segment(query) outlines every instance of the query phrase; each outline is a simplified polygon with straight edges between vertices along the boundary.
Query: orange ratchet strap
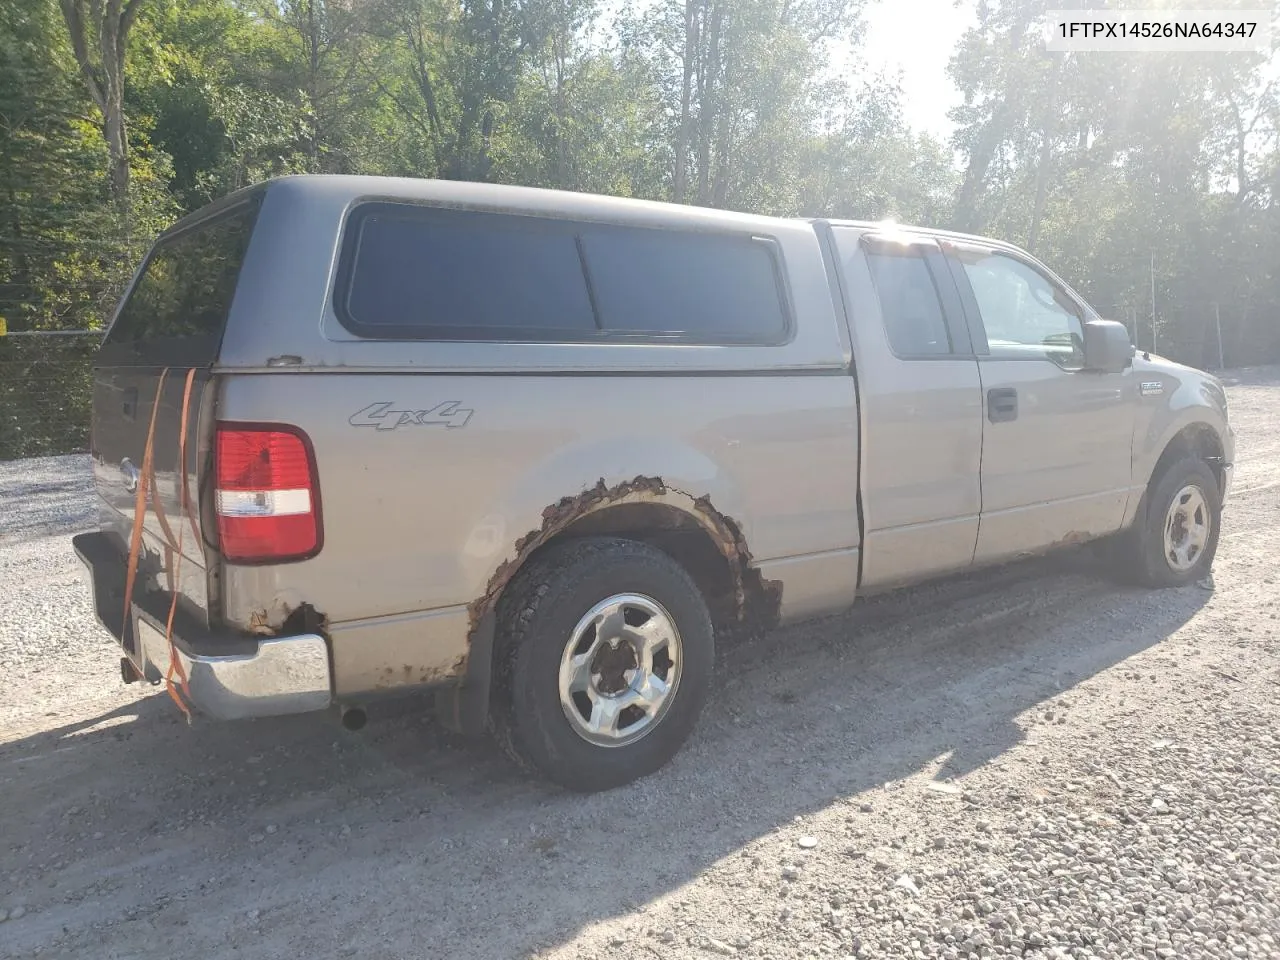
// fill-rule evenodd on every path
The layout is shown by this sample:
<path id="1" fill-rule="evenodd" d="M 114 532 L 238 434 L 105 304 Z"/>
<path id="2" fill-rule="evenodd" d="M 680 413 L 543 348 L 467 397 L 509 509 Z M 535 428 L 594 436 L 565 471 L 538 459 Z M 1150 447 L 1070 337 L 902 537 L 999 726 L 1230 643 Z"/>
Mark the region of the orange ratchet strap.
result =
<path id="1" fill-rule="evenodd" d="M 185 380 L 178 439 L 180 487 L 179 500 L 181 512 L 176 539 L 165 514 L 156 484 L 154 469 L 154 436 L 158 411 L 169 371 L 166 367 L 161 373 L 154 401 L 144 450 L 143 463 L 135 496 L 135 507 L 127 569 L 123 629 L 127 629 L 132 613 L 132 600 L 141 548 L 144 523 L 149 499 L 165 539 L 166 573 L 171 600 L 165 631 L 165 639 L 169 649 L 169 662 L 165 677 L 166 691 L 190 723 L 192 718 L 190 709 L 178 690 L 189 699 L 188 677 L 178 655 L 173 637 L 173 626 L 180 587 L 179 577 L 182 559 L 184 521 L 190 516 L 193 531 L 198 537 L 199 531 L 194 513 L 188 513 L 189 496 L 186 445 L 190 411 L 190 402 L 196 369 L 188 370 Z M 140 644 L 139 638 L 135 636 L 135 644 Z"/>

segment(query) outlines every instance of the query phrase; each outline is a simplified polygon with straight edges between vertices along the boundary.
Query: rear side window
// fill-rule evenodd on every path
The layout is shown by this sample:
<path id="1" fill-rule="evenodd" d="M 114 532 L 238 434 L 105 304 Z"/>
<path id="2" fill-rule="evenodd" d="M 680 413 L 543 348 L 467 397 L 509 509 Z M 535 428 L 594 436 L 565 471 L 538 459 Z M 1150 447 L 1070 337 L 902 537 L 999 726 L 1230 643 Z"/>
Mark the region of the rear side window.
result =
<path id="1" fill-rule="evenodd" d="M 199 365 L 213 362 L 218 350 L 258 210 L 257 202 L 225 212 L 155 244 L 139 277 L 110 330 L 102 348 L 103 357 L 125 361 Z"/>
<path id="2" fill-rule="evenodd" d="M 729 342 L 778 343 L 784 338 L 786 322 L 770 243 L 754 238 L 620 228 L 597 228 L 584 233 L 582 244 L 602 327 L 614 332 L 674 336 Z"/>
<path id="3" fill-rule="evenodd" d="M 868 252 L 867 256 L 879 300 L 886 333 L 893 353 L 900 358 L 918 358 L 950 355 L 953 349 L 934 280 L 922 252 L 908 248 L 892 252 Z"/>
<path id="4" fill-rule="evenodd" d="M 356 222 L 356 245 L 346 288 L 345 313 L 359 334 L 371 337 L 453 339 L 508 336 L 519 339 L 568 339 L 597 332 L 575 236 L 564 224 L 527 217 L 479 217 L 464 212 L 444 211 L 427 219 L 407 207 L 366 208 Z"/>
<path id="5" fill-rule="evenodd" d="M 386 203 L 366 203 L 349 218 L 334 304 L 341 323 L 359 336 L 382 339 L 495 340 L 534 342 L 597 342 L 671 339 L 683 342 L 778 343 L 787 337 L 786 313 L 772 243 L 744 236 L 668 231 Z"/>

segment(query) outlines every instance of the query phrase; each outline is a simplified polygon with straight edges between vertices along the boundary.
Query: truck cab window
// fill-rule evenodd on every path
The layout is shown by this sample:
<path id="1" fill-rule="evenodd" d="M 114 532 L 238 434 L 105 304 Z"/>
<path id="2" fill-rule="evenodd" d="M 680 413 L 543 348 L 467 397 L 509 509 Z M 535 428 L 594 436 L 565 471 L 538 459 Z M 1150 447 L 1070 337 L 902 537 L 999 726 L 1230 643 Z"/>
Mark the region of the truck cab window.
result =
<path id="1" fill-rule="evenodd" d="M 880 304 L 883 321 L 891 349 L 896 356 L 906 359 L 950 355 L 953 348 L 934 281 L 921 251 L 905 248 L 899 252 L 868 252 L 867 257 Z"/>
<path id="2" fill-rule="evenodd" d="M 1083 362 L 1083 325 L 1077 309 L 1064 292 L 1034 268 L 1016 259 L 996 253 L 963 256 L 964 270 L 977 302 L 992 357 L 1004 359 L 1048 359 L 1067 369 L 1079 368 Z"/>

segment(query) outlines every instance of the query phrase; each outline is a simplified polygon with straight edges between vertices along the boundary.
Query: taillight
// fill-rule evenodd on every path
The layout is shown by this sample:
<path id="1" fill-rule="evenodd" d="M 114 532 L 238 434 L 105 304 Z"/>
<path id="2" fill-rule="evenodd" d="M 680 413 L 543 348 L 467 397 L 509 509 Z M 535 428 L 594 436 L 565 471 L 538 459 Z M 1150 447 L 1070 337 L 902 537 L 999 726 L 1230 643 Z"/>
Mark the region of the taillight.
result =
<path id="1" fill-rule="evenodd" d="M 216 486 L 215 503 L 221 552 L 228 561 L 242 563 L 286 562 L 315 556 L 323 542 L 317 472 L 311 444 L 303 431 L 288 426 L 229 423 L 219 423 L 216 438 L 215 465 Z"/>

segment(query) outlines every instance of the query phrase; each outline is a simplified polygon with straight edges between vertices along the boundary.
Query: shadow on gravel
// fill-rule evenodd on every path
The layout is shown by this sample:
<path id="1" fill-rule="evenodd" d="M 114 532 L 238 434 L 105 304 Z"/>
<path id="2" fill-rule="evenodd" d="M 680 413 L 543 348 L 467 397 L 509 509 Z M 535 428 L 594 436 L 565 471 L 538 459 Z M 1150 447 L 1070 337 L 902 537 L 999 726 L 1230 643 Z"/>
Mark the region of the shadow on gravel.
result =
<path id="1" fill-rule="evenodd" d="M 735 645 L 722 652 L 719 681 L 695 738 L 669 768 L 628 789 L 587 797 L 565 794 L 518 775 L 488 744 L 460 744 L 427 720 L 422 702 L 405 701 L 372 711 L 366 731 L 351 735 L 323 716 L 187 728 L 163 693 L 93 719 L 61 726 L 0 747 L 0 784 L 7 796 L 0 853 L 15 888 L 34 878 L 48 837 L 63 837 L 65 861 L 39 875 L 59 887 L 41 906 L 49 933 L 10 923 L 5 931 L 32 945 L 61 937 L 61 956 L 88 955 L 123 932 L 96 926 L 99 914 L 149 923 L 145 941 L 128 940 L 130 956 L 213 955 L 269 956 L 287 943 L 289 955 L 367 955 L 369 944 L 422 944 L 428 955 L 495 959 L 563 943 L 584 926 L 634 910 L 795 818 L 859 795 L 874 806 L 877 787 L 944 763 L 936 777 L 958 777 L 999 757 L 1025 736 L 1023 714 L 1071 689 L 1070 700 L 1088 703 L 1076 684 L 1159 642 L 1185 623 L 1210 596 L 1199 588 L 1153 593 L 1119 589 L 1096 577 L 1085 555 L 1073 555 L 977 574 L 870 600 L 849 615 Z M 105 870 L 138 878 L 115 887 L 99 884 Z M 261 925 L 245 929 L 248 910 L 261 910 Z"/>

